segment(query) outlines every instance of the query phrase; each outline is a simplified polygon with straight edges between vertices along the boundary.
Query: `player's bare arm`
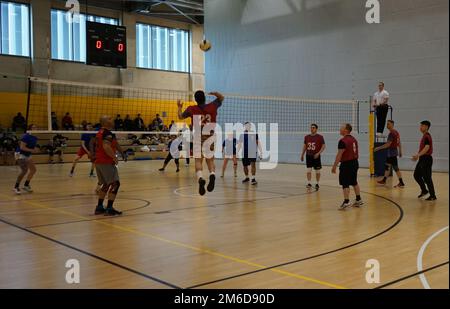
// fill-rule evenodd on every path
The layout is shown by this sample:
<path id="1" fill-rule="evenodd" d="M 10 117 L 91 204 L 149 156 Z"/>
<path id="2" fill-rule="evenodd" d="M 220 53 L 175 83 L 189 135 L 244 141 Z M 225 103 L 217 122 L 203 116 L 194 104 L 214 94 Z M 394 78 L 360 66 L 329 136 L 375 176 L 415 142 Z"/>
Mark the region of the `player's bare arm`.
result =
<path id="1" fill-rule="evenodd" d="M 419 158 L 427 154 L 430 149 L 430 145 L 426 145 L 422 151 L 421 151 L 417 154 L 412 157 L 413 162 L 414 161 L 417 161 Z"/>
<path id="2" fill-rule="evenodd" d="M 225 98 L 221 93 L 217 92 L 211 92 L 208 94 L 214 96 L 221 102 L 223 102 Z"/>
<path id="3" fill-rule="evenodd" d="M 335 174 L 336 174 L 337 168 L 342 158 L 342 156 L 345 151 L 345 149 L 340 149 L 337 154 L 336 157 L 334 164 L 332 168 L 332 173 Z"/>

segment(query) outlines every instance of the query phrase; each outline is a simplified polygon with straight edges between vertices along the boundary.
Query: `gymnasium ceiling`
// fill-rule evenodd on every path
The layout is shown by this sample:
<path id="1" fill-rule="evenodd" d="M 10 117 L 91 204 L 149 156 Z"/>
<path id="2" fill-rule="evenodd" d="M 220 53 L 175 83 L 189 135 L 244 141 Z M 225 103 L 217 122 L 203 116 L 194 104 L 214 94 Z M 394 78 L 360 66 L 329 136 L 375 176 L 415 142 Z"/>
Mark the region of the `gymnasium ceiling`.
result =
<path id="1" fill-rule="evenodd" d="M 203 0 L 155 0 L 151 1 L 145 0 L 134 0 L 130 1 L 120 0 L 80 0 L 80 4 L 87 4 L 90 6 L 119 10 L 126 12 L 132 12 L 144 15 L 174 20 L 195 24 L 203 24 L 204 20 L 203 15 L 204 14 L 203 7 Z"/>

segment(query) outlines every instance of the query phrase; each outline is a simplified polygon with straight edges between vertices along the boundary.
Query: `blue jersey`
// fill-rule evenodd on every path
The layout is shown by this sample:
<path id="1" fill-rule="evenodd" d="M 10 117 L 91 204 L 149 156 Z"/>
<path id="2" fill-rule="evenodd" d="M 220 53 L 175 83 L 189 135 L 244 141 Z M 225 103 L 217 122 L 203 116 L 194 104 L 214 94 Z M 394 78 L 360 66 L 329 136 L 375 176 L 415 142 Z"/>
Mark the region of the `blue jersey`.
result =
<path id="1" fill-rule="evenodd" d="M 34 136 L 27 133 L 22 137 L 21 142 L 25 143 L 25 146 L 30 149 L 34 149 L 36 148 L 38 139 Z M 20 149 L 20 154 L 26 156 L 26 157 L 30 157 L 32 152 L 24 151 Z"/>
<path id="2" fill-rule="evenodd" d="M 81 135 L 81 139 L 84 145 L 87 149 L 89 149 L 90 141 L 97 136 L 96 135 L 94 132 L 94 134 L 90 134 L 86 133 Z"/>

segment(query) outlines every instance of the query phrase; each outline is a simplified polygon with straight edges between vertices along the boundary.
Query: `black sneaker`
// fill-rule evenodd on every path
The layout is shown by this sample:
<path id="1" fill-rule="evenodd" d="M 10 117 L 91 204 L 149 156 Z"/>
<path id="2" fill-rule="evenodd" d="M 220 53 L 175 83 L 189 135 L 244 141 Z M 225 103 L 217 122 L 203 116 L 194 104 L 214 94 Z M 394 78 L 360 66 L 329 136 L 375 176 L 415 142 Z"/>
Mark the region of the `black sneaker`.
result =
<path id="1" fill-rule="evenodd" d="M 437 197 L 433 196 L 431 196 L 427 198 L 426 201 L 436 201 L 437 199 Z"/>
<path id="2" fill-rule="evenodd" d="M 313 188 L 312 184 L 309 184 L 305 187 L 309 190 Z"/>
<path id="3" fill-rule="evenodd" d="M 213 192 L 215 187 L 215 183 L 216 177 L 213 173 L 212 175 L 210 175 L 209 183 L 207 187 L 208 192 Z"/>
<path id="4" fill-rule="evenodd" d="M 419 198 L 421 198 L 429 194 L 429 193 L 427 190 L 426 192 L 422 192 L 418 197 Z"/>
<path id="5" fill-rule="evenodd" d="M 198 182 L 199 184 L 199 194 L 202 196 L 204 196 L 206 193 L 205 187 L 206 183 L 206 181 L 202 178 L 200 178 Z"/>
<path id="6" fill-rule="evenodd" d="M 315 187 L 316 191 L 319 191 L 320 189 L 319 183 L 318 185 L 317 183 Z"/>
<path id="7" fill-rule="evenodd" d="M 122 212 L 117 210 L 113 208 L 109 208 L 105 210 L 105 215 L 107 216 L 111 216 L 122 215 Z"/>
<path id="8" fill-rule="evenodd" d="M 98 206 L 95 210 L 95 215 L 100 215 L 105 214 L 106 210 L 103 208 L 99 208 Z"/>
<path id="9" fill-rule="evenodd" d="M 165 170 L 166 169 L 162 168 L 158 170 L 161 172 L 164 172 Z"/>
<path id="10" fill-rule="evenodd" d="M 247 178 L 243 180 L 242 183 L 249 183 L 250 182 L 250 178 Z"/>
<path id="11" fill-rule="evenodd" d="M 252 185 L 256 186 L 258 184 L 256 180 L 257 179 L 252 179 L 251 184 Z"/>

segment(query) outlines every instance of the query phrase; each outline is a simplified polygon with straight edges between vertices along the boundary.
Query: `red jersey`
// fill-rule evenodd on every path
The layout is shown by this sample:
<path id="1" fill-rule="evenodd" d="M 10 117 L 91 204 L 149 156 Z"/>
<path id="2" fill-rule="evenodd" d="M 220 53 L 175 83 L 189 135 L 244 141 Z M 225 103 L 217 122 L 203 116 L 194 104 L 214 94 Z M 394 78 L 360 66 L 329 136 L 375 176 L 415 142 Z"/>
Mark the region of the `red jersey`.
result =
<path id="1" fill-rule="evenodd" d="M 200 116 L 200 122 L 201 120 L 200 126 L 202 127 L 209 123 L 216 123 L 217 119 L 217 110 L 221 107 L 222 103 L 220 100 L 216 99 L 216 100 L 208 104 L 201 106 L 197 105 L 188 107 L 183 114 L 183 118 L 187 118 L 191 117 L 193 126 L 194 126 L 194 116 Z"/>
<path id="2" fill-rule="evenodd" d="M 307 147 L 307 155 L 311 156 L 316 154 L 319 153 L 325 143 L 325 141 L 322 135 L 318 134 L 314 135 L 309 135 L 305 136 L 304 143 Z"/>
<path id="3" fill-rule="evenodd" d="M 117 148 L 117 140 L 115 135 L 110 131 L 104 128 L 100 129 L 96 136 L 96 158 L 95 163 L 98 164 L 114 164 L 114 159 L 107 155 L 103 147 L 103 141 L 106 140 L 110 142 L 111 142 L 111 146 L 114 153 L 116 152 Z"/>
<path id="4" fill-rule="evenodd" d="M 356 160 L 359 158 L 359 154 L 358 143 L 356 139 L 352 136 L 348 135 L 344 137 L 339 141 L 339 148 L 340 150 L 344 149 L 345 150 L 342 156 L 341 161 L 342 162 L 346 162 Z"/>
<path id="5" fill-rule="evenodd" d="M 424 149 L 426 145 L 428 145 L 430 146 L 428 151 L 425 155 L 431 156 L 433 153 L 433 141 L 430 133 L 425 133 L 422 138 L 422 139 L 420 143 L 420 152 Z"/>
<path id="6" fill-rule="evenodd" d="M 388 137 L 388 141 L 391 142 L 390 149 L 396 149 L 399 147 L 400 143 L 400 135 L 398 131 L 394 130 L 391 130 Z"/>

